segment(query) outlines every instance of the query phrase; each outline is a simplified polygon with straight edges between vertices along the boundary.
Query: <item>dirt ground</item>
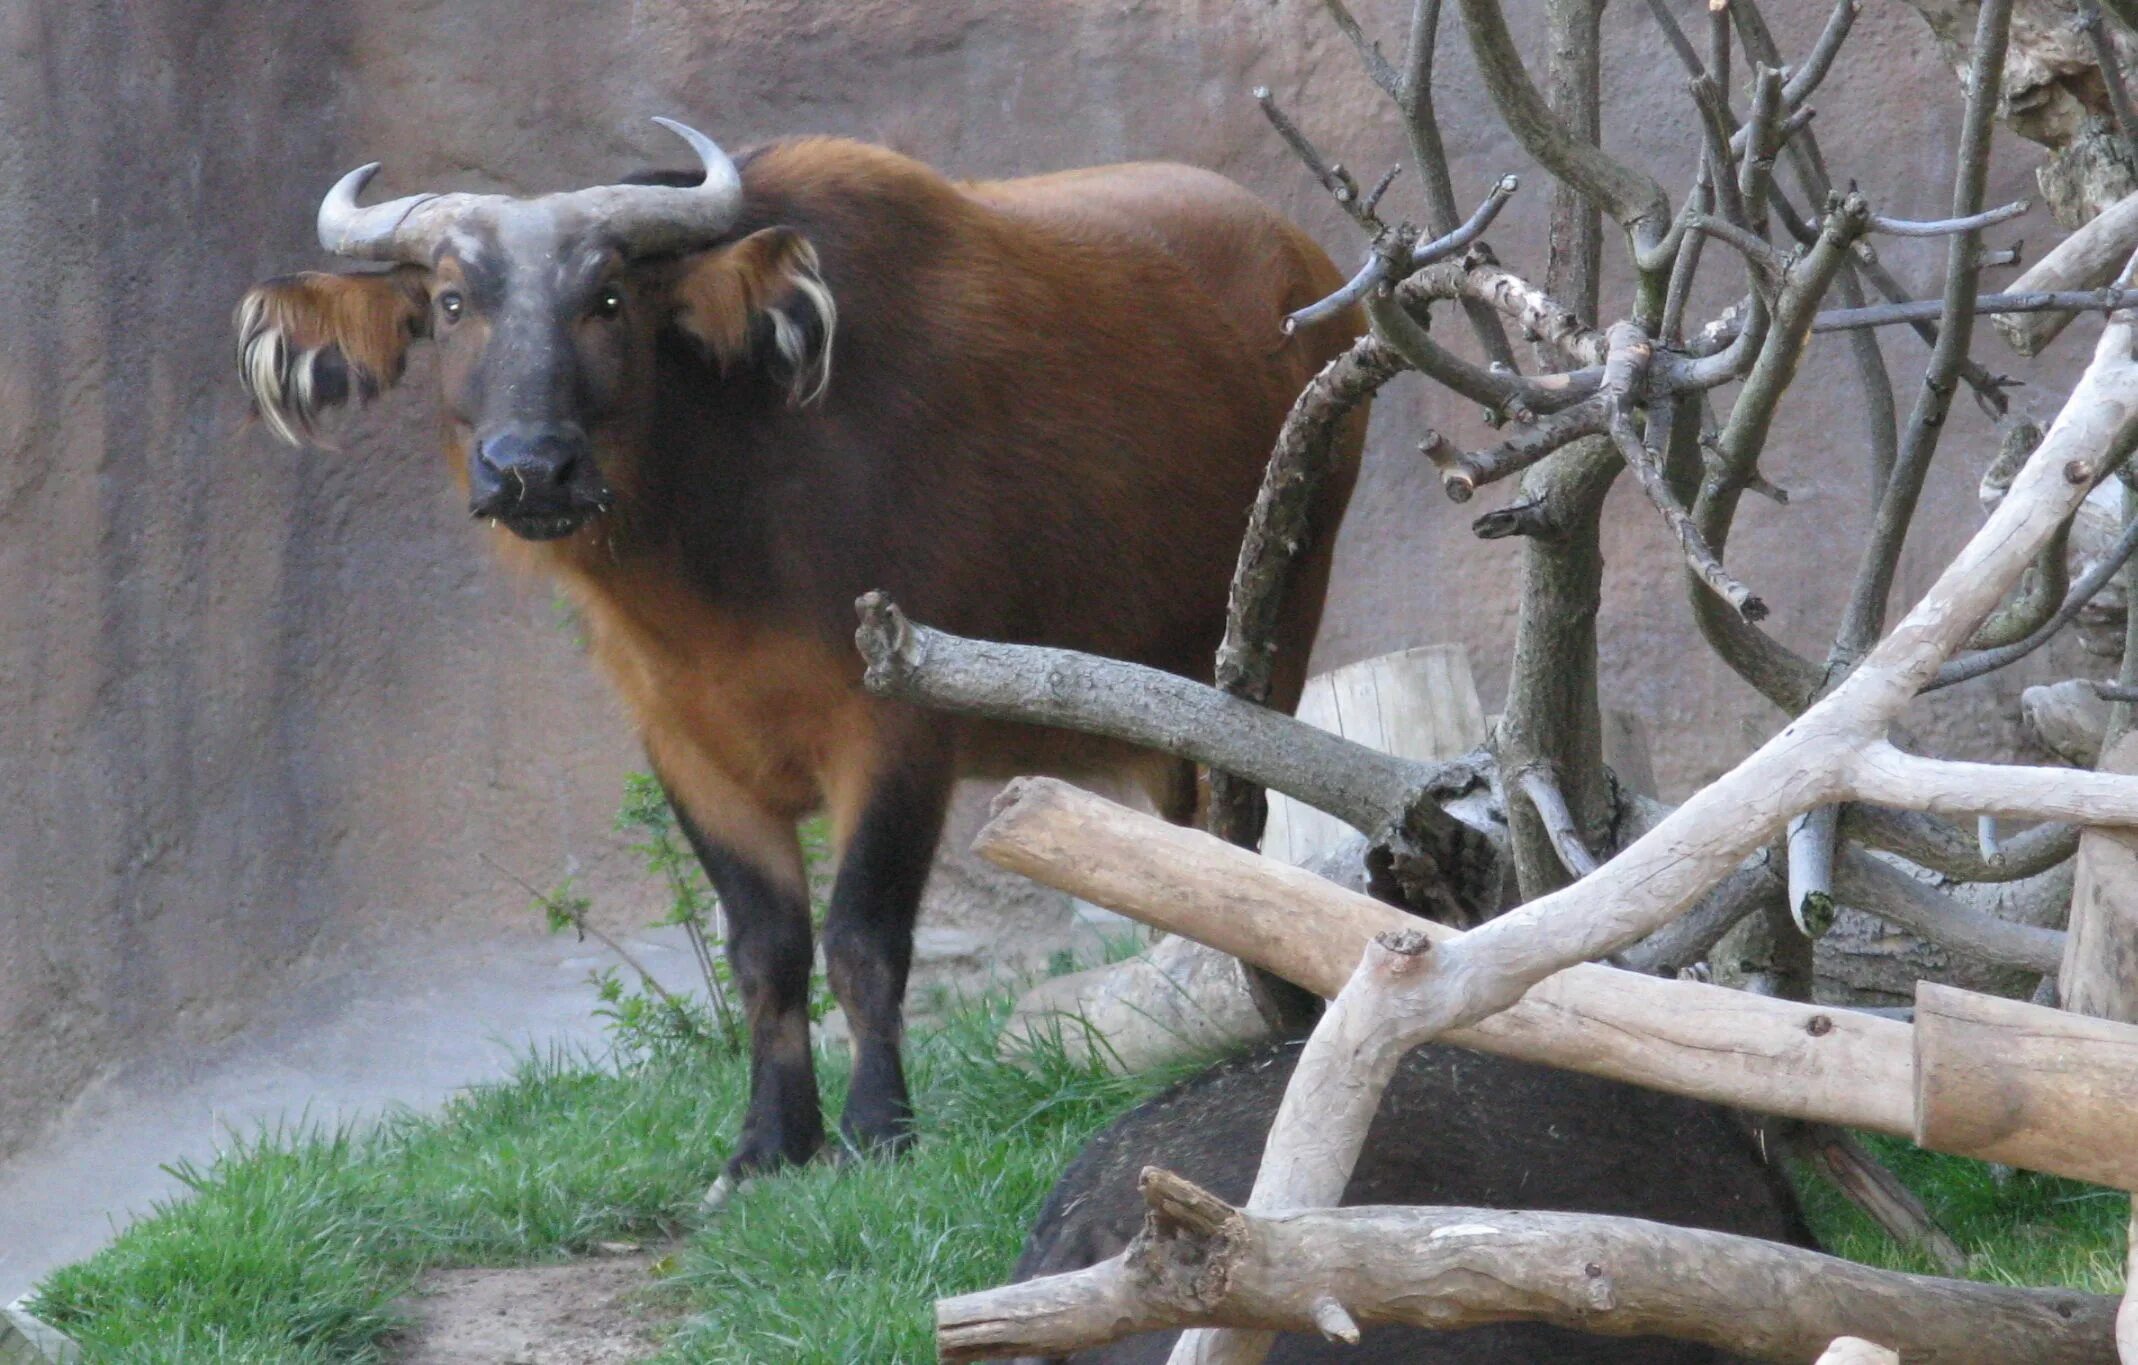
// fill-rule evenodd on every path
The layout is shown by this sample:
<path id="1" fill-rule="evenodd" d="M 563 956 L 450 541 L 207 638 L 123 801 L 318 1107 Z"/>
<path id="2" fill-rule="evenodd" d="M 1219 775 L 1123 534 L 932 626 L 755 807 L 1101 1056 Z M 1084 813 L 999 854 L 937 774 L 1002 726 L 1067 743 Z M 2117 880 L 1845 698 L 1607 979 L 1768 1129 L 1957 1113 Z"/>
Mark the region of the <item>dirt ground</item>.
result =
<path id="1" fill-rule="evenodd" d="M 388 1357 L 397 1365 L 619 1365 L 647 1358 L 658 1342 L 653 1330 L 665 1311 L 642 1292 L 651 1284 L 654 1256 L 640 1253 L 533 1268 L 441 1270 L 426 1276 L 407 1306 L 418 1321 L 416 1327 L 398 1339 Z"/>

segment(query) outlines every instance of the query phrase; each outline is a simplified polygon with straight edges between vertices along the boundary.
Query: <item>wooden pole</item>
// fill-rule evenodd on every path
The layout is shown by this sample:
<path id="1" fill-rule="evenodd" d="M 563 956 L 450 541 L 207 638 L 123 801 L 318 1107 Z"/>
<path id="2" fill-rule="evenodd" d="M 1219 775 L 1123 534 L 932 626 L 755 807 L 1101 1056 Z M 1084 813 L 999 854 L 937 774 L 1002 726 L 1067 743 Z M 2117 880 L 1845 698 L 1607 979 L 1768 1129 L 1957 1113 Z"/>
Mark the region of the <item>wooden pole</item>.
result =
<path id="1" fill-rule="evenodd" d="M 1908 1026 L 1892 1020 L 1584 964 L 1550 977 L 1512 1008 L 1446 1036 L 1461 1045 L 1768 1112 L 1906 1136 L 1913 1130 Z M 1383 932 L 1417 930 L 1439 945 L 1460 937 L 1456 932 L 1194 830 L 1176 827 L 1051 778 L 1022 778 L 1008 785 L 973 847 L 982 857 L 1035 880 L 1262 966 L 1330 999 L 1343 989 L 1370 941 Z"/>
<path id="2" fill-rule="evenodd" d="M 1926 985 L 1918 1011 L 1932 1034 L 1920 1047 L 1931 1069 L 1918 1096 L 1917 1034 L 1896 1021 L 1584 964 L 1548 977 L 1509 1009 L 1445 1036 L 1460 1045 L 1764 1112 L 1911 1137 L 1925 1146 L 2130 1189 L 2138 1187 L 2138 1142 L 2095 1140 L 2090 1149 L 2072 1133 L 2121 1134 L 2138 1079 L 2138 1028 Z M 1341 990 L 1376 934 L 1410 928 L 1442 946 L 1462 936 L 1315 877 L 1048 778 L 1011 783 L 974 847 L 991 861 L 1124 914 L 1254 962 L 1328 998 Z M 2007 1106 L 2015 1093 L 2028 1105 L 2026 1118 L 1988 1131 L 1970 1117 L 1981 1103 Z"/>

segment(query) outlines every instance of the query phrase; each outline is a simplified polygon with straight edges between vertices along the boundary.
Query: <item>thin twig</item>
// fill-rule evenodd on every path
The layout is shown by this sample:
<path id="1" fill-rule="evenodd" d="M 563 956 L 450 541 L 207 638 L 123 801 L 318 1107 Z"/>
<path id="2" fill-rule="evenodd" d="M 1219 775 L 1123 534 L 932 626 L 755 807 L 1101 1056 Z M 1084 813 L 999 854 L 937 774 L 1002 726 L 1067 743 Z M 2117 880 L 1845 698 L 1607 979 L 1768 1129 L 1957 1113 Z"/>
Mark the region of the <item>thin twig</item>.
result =
<path id="1" fill-rule="evenodd" d="M 1501 178 L 1465 223 L 1436 240 L 1411 247 L 1409 238 L 1415 238 L 1415 229 L 1390 229 L 1377 240 L 1361 270 L 1336 292 L 1287 316 L 1282 323 L 1283 332 L 1290 334 L 1298 327 L 1338 314 L 1408 273 L 1461 252 L 1484 233 L 1519 186 L 1518 178 L 1510 174 Z M 1407 269 L 1398 263 L 1407 262 Z"/>
<path id="2" fill-rule="evenodd" d="M 1421 451 L 1441 466 L 1444 490 L 1453 503 L 1469 502 L 1477 488 L 1524 470 L 1574 441 L 1608 432 L 1608 416 L 1605 401 L 1598 397 L 1527 426 L 1495 447 L 1443 457 L 1448 442 L 1435 432 L 1430 439 L 1431 448 L 1421 444 Z"/>
<path id="3" fill-rule="evenodd" d="M 1880 494 L 1872 534 L 1864 551 L 1830 661 L 1834 672 L 1846 667 L 1880 636 L 1899 559 L 1973 332 L 1973 303 L 1979 271 L 1977 231 L 1965 229 L 1950 238 L 1944 294 L 1946 306 L 1937 342 L 1899 450 L 1891 478 Z M 1951 218 L 1964 221 L 1980 214 L 2009 35 L 2013 0 L 1983 0 L 1976 27 L 1963 126 L 1956 158 Z"/>
<path id="4" fill-rule="evenodd" d="M 1334 292 L 1286 316 L 1281 323 L 1281 330 L 1289 336 L 1299 328 L 1337 315 L 1355 306 L 1369 295 L 1383 289 L 1394 276 L 1394 269 L 1389 256 L 1377 248 L 1369 251 L 1364 263 L 1357 273 Z"/>
<path id="5" fill-rule="evenodd" d="M 1453 231 L 1431 241 L 1418 244 L 1413 250 L 1410 263 L 1413 269 L 1422 268 L 1463 251 L 1487 229 L 1519 186 L 1519 177 L 1509 174 L 1502 176 L 1468 220 Z"/>
<path id="6" fill-rule="evenodd" d="M 1363 205 L 1363 196 L 1356 181 L 1343 166 L 1328 160 L 1276 103 L 1269 88 L 1264 86 L 1255 88 L 1253 94 L 1264 115 L 1293 152 L 1310 170 L 1341 207 L 1361 228 L 1377 235 L 1383 226 Z"/>
<path id="7" fill-rule="evenodd" d="M 2075 617 L 2138 550 L 2138 521 L 2127 525 L 2115 543 L 2068 592 L 2058 610 L 2049 620 L 2024 638 L 2006 646 L 1961 655 L 1944 663 L 1924 691 L 1938 690 L 2003 668 L 2041 647 Z"/>
<path id="8" fill-rule="evenodd" d="M 2011 315 L 2044 312 L 2109 312 L 2138 303 L 2138 291 L 2107 289 L 2099 290 L 1993 294 L 1977 296 L 1966 309 L 1975 314 Z M 1813 321 L 1812 332 L 1824 333 L 1911 323 L 1941 318 L 1948 304 L 1943 300 L 1913 300 L 1882 305 L 1823 311 Z"/>
<path id="9" fill-rule="evenodd" d="M 1661 462 L 1633 428 L 1631 396 L 1640 388 L 1653 353 L 1652 343 L 1631 323 L 1620 323 L 1611 328 L 1611 361 L 1607 364 L 1604 393 L 1609 434 L 1650 500 L 1678 540 L 1686 563 L 1697 579 L 1749 621 L 1759 621 L 1768 613 L 1764 602 L 1728 573 L 1701 535 L 1664 475 Z"/>
<path id="10" fill-rule="evenodd" d="M 1701 77 L 1709 74 L 1699 55 L 1680 24 L 1670 12 L 1665 0 L 1648 0 L 1648 8 L 1667 41 L 1686 68 L 1689 76 Z M 1717 79 L 1718 85 L 1727 80 L 1726 75 Z"/>
<path id="11" fill-rule="evenodd" d="M 539 891 L 523 878 L 485 854 L 478 853 L 478 859 L 519 886 L 547 911 L 565 916 L 580 935 L 593 937 L 613 953 L 640 978 L 644 985 L 681 1018 L 689 1017 L 684 1003 L 667 990 L 649 970 L 620 942 L 590 922 L 583 910 L 567 901 Z"/>
<path id="12" fill-rule="evenodd" d="M 1849 33 L 1860 6 L 1860 0 L 1839 0 L 1807 57 L 1795 66 L 1783 90 L 1784 101 L 1791 109 L 1801 106 L 1824 80 Z"/>
<path id="13" fill-rule="evenodd" d="M 1403 90 L 1402 79 L 1380 51 L 1379 45 L 1369 39 L 1341 0 L 1323 0 L 1324 6 L 1339 29 L 1354 47 L 1369 77 L 1392 99 L 1401 101 Z"/>
<path id="14" fill-rule="evenodd" d="M 1913 239 L 1952 235 L 1965 232 L 1975 232 L 2022 215 L 2031 208 L 2031 201 L 2023 199 L 1971 215 L 1937 220 L 1921 221 L 1883 217 L 1875 214 L 1870 219 L 1870 232 Z"/>

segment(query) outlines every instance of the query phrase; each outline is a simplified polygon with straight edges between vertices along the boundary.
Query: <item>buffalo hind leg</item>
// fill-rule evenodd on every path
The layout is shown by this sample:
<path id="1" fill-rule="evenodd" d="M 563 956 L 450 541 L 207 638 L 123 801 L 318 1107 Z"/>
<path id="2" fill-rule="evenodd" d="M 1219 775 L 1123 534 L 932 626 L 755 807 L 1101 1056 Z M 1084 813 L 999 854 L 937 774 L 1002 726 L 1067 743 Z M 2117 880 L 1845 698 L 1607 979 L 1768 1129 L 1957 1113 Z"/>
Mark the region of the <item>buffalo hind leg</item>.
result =
<path id="1" fill-rule="evenodd" d="M 809 1161 L 821 1147 L 825 1136 L 811 1053 L 808 1002 L 812 955 L 809 901 L 799 877 L 791 887 L 708 838 L 678 802 L 671 800 L 678 822 L 719 896 L 726 920 L 726 952 L 747 1019 L 750 1055 L 750 1092 L 740 1138 L 725 1173 L 731 1183 L 757 1172 Z"/>
<path id="2" fill-rule="evenodd" d="M 900 1149 L 911 1139 L 912 1111 L 902 1066 L 903 1002 L 912 955 L 915 920 L 944 819 L 951 782 L 948 763 L 933 755 L 909 760 L 890 769 L 872 785 L 845 841 L 824 927 L 824 945 L 829 982 L 852 1026 L 853 1077 L 840 1125 L 842 1134 L 857 1150 Z"/>

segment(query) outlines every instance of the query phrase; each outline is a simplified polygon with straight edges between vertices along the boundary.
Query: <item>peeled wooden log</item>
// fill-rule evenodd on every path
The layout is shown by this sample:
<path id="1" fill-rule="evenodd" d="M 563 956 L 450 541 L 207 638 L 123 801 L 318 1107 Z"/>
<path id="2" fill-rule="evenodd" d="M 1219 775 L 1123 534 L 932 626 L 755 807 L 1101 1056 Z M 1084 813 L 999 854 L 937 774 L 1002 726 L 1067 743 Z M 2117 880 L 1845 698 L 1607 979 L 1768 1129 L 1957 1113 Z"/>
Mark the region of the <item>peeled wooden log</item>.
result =
<path id="1" fill-rule="evenodd" d="M 2047 1171 L 2128 1190 L 2138 1188 L 2138 1143 L 2133 1142 L 2134 1097 L 2138 1097 L 2138 1026 L 1923 983 L 1919 989 L 1914 1023 L 1916 1143 L 1938 1150 Z"/>
<path id="2" fill-rule="evenodd" d="M 2138 195 L 2129 195 L 2108 206 L 2065 239 L 2007 287 L 2012 292 L 2053 292 L 2098 289 L 2111 285 L 2138 245 Z M 2031 314 L 1993 315 L 1993 323 L 2006 342 L 2022 356 L 2033 357 L 2058 336 L 2076 315 L 2062 311 Z"/>
<path id="3" fill-rule="evenodd" d="M 1949 1119 L 1919 1125 L 1916 1110 L 1916 1046 L 1909 1027 L 1893 1020 L 1584 964 L 1548 977 L 1511 1008 L 1446 1035 L 1448 1042 L 1760 1111 L 1914 1138 L 1923 1145 L 2127 1188 L 2138 1187 L 2138 1144 L 2116 1141 L 2076 1154 L 2051 1122 L 2022 1126 L 1990 1153 L 1976 1150 L 1976 1135 L 1962 1133 L 1946 1146 Z M 1176 827 L 1051 779 L 1027 778 L 1010 784 L 974 845 L 982 856 L 1013 871 L 1260 965 L 1328 998 L 1340 991 L 1376 934 L 1411 928 L 1444 945 L 1459 934 L 1190 829 Z M 2069 1075 L 2031 1075 L 2044 1115 L 2088 1102 L 2086 1084 L 2113 1085 L 2125 1104 L 2138 1090 L 2138 1051 L 2103 1042 L 2068 1062 Z M 2078 1019 L 2082 1026 L 2138 1036 L 2138 1028 Z"/>
<path id="4" fill-rule="evenodd" d="M 1908 1028 L 1894 1021 L 1584 964 L 1542 982 L 1512 1008 L 1448 1035 L 1449 1042 L 1754 1109 L 1902 1135 L 1912 1130 Z M 1381 932 L 1414 929 L 1443 944 L 1457 932 L 1195 831 L 1166 824 L 1051 778 L 1023 778 L 1009 784 L 973 847 L 983 858 L 1164 930 L 1184 935 L 1284 976 L 1330 999 L 1352 975 L 1368 942 Z"/>
<path id="5" fill-rule="evenodd" d="M 1141 1182 L 1150 1210 L 1144 1231 L 1121 1256 L 1086 1269 L 937 1302 L 937 1343 L 943 1361 L 1066 1354 L 1138 1332 L 1197 1325 L 1312 1332 L 1352 1341 L 1363 1324 L 1399 1322 L 1448 1330 L 1521 1318 L 1607 1335 L 1661 1335 L 1699 1341 L 1767 1361 L 1814 1360 L 1841 1336 L 1891 1341 L 1906 1358 L 1950 1365 L 2107 1365 L 2114 1360 L 2115 1299 L 2063 1290 L 2022 1289 L 1881 1271 L 1780 1243 L 1608 1216 L 1471 1209 L 1363 1207 L 1265 1215 L 1237 1209 L 1178 1176 L 1150 1167 Z"/>

